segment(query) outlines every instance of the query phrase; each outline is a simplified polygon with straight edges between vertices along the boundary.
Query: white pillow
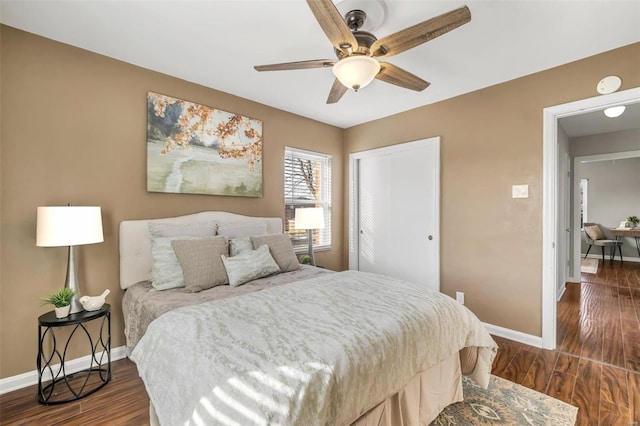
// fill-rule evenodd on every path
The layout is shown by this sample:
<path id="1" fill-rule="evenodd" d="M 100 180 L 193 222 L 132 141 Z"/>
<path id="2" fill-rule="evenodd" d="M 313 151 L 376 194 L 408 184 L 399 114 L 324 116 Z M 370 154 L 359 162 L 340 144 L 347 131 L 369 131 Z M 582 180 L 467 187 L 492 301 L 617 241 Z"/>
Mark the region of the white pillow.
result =
<path id="1" fill-rule="evenodd" d="M 171 243 L 172 240 L 187 240 L 200 239 L 195 237 L 174 236 L 176 237 L 152 237 L 151 242 L 152 248 L 151 252 L 152 256 L 152 285 L 155 290 L 166 290 L 185 286 L 182 268 L 176 255 Z"/>
<path id="2" fill-rule="evenodd" d="M 199 237 L 203 238 L 208 237 L 213 237 L 216 235 L 217 227 L 217 221 L 207 221 L 209 222 L 186 223 L 148 222 L 149 233 L 151 237 Z"/>
<path id="3" fill-rule="evenodd" d="M 231 238 L 247 238 L 253 235 L 263 235 L 267 233 L 267 224 L 265 220 L 251 220 L 253 221 L 233 222 L 218 222 L 217 234 Z"/>
<path id="4" fill-rule="evenodd" d="M 245 252 L 233 257 L 229 257 L 222 255 L 221 258 L 226 270 L 230 286 L 235 287 L 239 286 L 249 281 L 271 275 L 280 272 L 280 269 L 270 253 L 268 245 L 263 245 L 257 249 Z"/>
<path id="5" fill-rule="evenodd" d="M 245 252 L 254 250 L 253 244 L 250 238 L 236 238 L 229 240 L 229 257 L 233 257 Z"/>

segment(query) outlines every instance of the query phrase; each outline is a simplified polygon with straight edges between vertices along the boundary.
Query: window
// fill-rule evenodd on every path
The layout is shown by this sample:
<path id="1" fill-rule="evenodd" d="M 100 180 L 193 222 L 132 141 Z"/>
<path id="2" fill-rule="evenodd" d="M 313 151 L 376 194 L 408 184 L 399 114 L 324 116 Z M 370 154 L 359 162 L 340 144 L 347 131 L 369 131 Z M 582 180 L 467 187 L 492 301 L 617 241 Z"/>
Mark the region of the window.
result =
<path id="1" fill-rule="evenodd" d="M 580 225 L 582 230 L 584 227 L 584 223 L 588 221 L 587 215 L 588 195 L 588 179 L 580 179 L 580 210 L 581 218 Z"/>
<path id="2" fill-rule="evenodd" d="M 320 207 L 324 208 L 325 229 L 313 230 L 313 248 L 331 248 L 331 155 L 319 153 L 289 147 L 285 147 L 284 170 L 284 197 L 285 201 L 284 230 L 290 235 L 294 248 L 301 251 L 308 247 L 308 231 L 295 229 L 295 209 L 305 207 Z"/>

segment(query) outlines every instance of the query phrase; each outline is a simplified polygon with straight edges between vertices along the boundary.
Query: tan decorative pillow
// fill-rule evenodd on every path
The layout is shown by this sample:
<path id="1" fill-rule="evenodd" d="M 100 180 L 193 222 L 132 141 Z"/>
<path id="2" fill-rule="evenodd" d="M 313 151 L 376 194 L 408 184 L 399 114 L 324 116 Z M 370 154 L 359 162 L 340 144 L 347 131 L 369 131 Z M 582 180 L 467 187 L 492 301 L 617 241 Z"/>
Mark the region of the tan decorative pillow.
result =
<path id="1" fill-rule="evenodd" d="M 592 240 L 601 240 L 606 238 L 604 234 L 598 225 L 590 225 L 592 226 L 587 226 L 585 227 L 585 231 Z"/>
<path id="2" fill-rule="evenodd" d="M 220 255 L 226 255 L 228 251 L 227 239 L 223 236 L 203 239 L 193 240 L 173 240 L 171 243 L 180 264 L 184 278 L 185 291 L 190 292 L 197 292 L 220 285 L 229 283 L 225 268 Z"/>
<path id="3" fill-rule="evenodd" d="M 155 290 L 161 291 L 180 287 L 184 287 L 184 279 L 181 267 L 171 243 L 174 239 L 191 240 L 200 239 L 196 237 L 184 236 L 182 237 L 151 237 L 151 241 L 152 269 L 151 273 L 152 285 Z"/>
<path id="4" fill-rule="evenodd" d="M 253 243 L 253 247 L 256 249 L 263 245 L 267 245 L 272 256 L 280 268 L 281 272 L 287 272 L 296 270 L 301 267 L 293 248 L 290 238 L 287 234 L 271 234 L 269 235 L 251 236 L 251 240 Z"/>

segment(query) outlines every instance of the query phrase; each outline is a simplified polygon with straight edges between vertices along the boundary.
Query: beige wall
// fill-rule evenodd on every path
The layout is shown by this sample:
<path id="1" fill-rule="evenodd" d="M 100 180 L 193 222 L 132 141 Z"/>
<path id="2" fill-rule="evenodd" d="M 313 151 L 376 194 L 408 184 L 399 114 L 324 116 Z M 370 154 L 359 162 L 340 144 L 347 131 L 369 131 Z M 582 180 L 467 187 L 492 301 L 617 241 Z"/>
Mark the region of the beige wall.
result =
<path id="1" fill-rule="evenodd" d="M 112 289 L 107 301 L 113 306 L 113 348 L 124 344 L 121 296 L 118 281 L 118 223 L 127 219 L 167 217 L 207 210 L 222 210 L 257 216 L 283 216 L 283 150 L 286 145 L 333 154 L 333 250 L 317 254 L 319 262 L 333 269 L 342 269 L 343 130 L 243 99 L 3 26 L 1 30 L 2 75 L 1 186 L 0 374 L 2 378 L 34 370 L 37 350 L 37 317 L 52 307 L 40 306 L 39 298 L 64 285 L 67 255 L 65 248 L 43 248 L 35 246 L 36 207 L 43 205 L 98 205 L 102 207 L 105 243 L 79 247 L 77 251 L 78 272 L 83 292 L 98 295 L 106 288 Z M 154 193 L 146 193 L 146 91 L 154 91 L 263 120 L 264 198 L 250 198 Z M 89 353 L 79 341 L 72 352 L 78 356 Z"/>
<path id="2" fill-rule="evenodd" d="M 640 43 L 629 46 L 417 109 L 347 129 L 345 133 L 345 154 L 435 136 L 441 136 L 441 291 L 452 296 L 458 291 L 465 292 L 467 306 L 486 322 L 537 336 L 541 335 L 542 202 L 543 196 L 542 108 L 596 96 L 596 83 L 606 75 L 619 75 L 623 81 L 623 90 L 640 85 Z M 511 184 L 528 184 L 530 197 L 526 199 L 511 199 Z M 345 206 L 349 194 L 345 191 Z"/>

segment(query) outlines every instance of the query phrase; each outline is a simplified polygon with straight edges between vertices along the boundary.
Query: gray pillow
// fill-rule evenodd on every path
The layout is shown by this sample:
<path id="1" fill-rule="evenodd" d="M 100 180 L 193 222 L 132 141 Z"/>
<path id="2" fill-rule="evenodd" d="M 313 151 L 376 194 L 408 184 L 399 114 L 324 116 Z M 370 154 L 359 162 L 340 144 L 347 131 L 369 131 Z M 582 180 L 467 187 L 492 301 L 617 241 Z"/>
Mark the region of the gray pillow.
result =
<path id="1" fill-rule="evenodd" d="M 202 238 L 215 236 L 217 231 L 217 221 L 207 221 L 209 222 L 189 223 L 148 222 L 149 233 L 151 237 L 198 237 Z"/>
<path id="2" fill-rule="evenodd" d="M 247 238 L 253 235 L 264 235 L 267 231 L 267 225 L 265 220 L 251 220 L 250 221 L 236 222 L 222 222 L 218 223 L 217 234 L 225 236 L 229 238 Z"/>
<path id="3" fill-rule="evenodd" d="M 248 238 L 234 238 L 229 241 L 229 256 L 232 257 L 245 252 L 253 250 L 254 248 L 252 241 Z"/>
<path id="4" fill-rule="evenodd" d="M 598 225 L 590 225 L 592 226 L 587 226 L 584 228 L 586 233 L 587 233 L 592 240 L 600 240 L 605 239 L 605 235 L 604 234 Z"/>
<path id="5" fill-rule="evenodd" d="M 293 248 L 290 238 L 288 234 L 269 234 L 271 235 L 254 236 L 250 237 L 254 248 L 258 248 L 264 245 L 268 246 L 271 254 L 282 272 L 288 272 L 296 270 L 301 267 Z"/>
<path id="6" fill-rule="evenodd" d="M 220 285 L 228 284 L 228 279 L 224 265 L 220 256 L 228 254 L 227 239 L 224 237 L 209 238 L 194 240 L 172 240 L 171 243 L 182 269 L 184 281 L 185 291 L 190 292 L 197 292 Z"/>
<path id="7" fill-rule="evenodd" d="M 171 237 L 167 238 L 161 237 L 152 237 L 151 242 L 152 248 L 151 252 L 152 256 L 152 285 L 155 290 L 166 290 L 180 287 L 184 287 L 184 282 L 182 269 L 170 241 L 177 239 L 198 239 L 195 237 Z"/>
<path id="8" fill-rule="evenodd" d="M 278 265 L 272 257 L 267 246 L 263 246 L 257 249 L 245 252 L 234 257 L 220 256 L 225 267 L 230 286 L 235 287 L 239 286 L 249 281 L 271 275 L 280 272 Z"/>

